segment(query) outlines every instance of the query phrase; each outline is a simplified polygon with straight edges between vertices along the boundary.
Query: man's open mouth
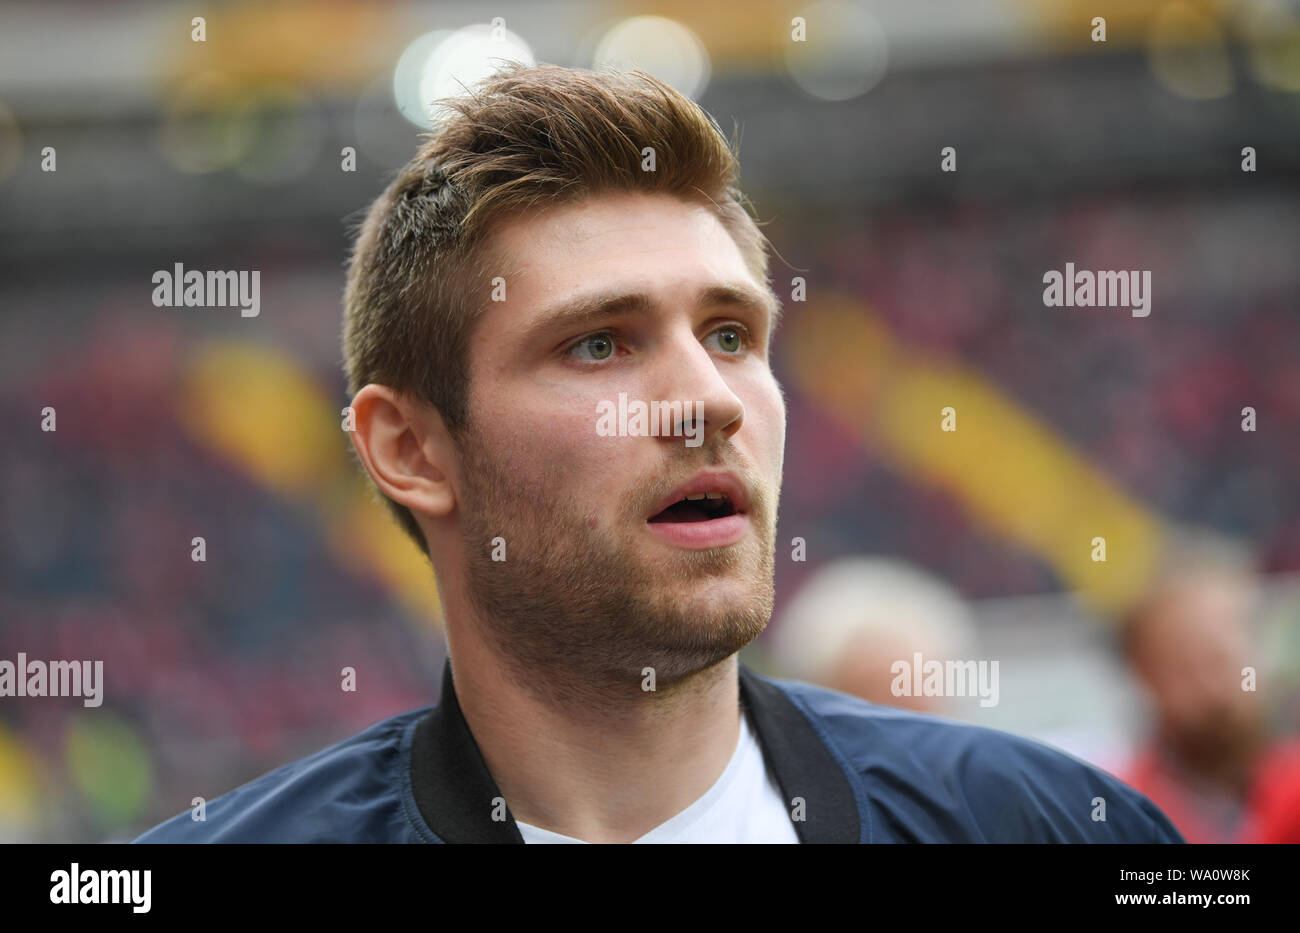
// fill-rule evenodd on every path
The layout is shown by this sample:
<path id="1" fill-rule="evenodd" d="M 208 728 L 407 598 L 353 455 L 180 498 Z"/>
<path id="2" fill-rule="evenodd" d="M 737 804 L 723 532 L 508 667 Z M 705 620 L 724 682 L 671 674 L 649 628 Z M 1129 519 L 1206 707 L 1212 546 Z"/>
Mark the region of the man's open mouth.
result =
<path id="1" fill-rule="evenodd" d="M 648 523 L 682 523 L 703 522 L 736 514 L 736 510 L 728 496 L 722 493 L 712 492 L 692 495 L 682 499 L 648 519 Z"/>

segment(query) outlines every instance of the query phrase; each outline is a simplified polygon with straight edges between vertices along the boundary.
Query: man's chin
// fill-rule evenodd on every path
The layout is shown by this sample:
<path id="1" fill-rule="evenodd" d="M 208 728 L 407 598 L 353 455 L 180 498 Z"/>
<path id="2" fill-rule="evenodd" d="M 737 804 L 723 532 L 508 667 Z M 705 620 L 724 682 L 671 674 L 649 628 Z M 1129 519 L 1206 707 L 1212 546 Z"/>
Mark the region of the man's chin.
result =
<path id="1" fill-rule="evenodd" d="M 680 588 L 669 599 L 673 606 L 673 614 L 680 618 L 700 620 L 696 625 L 708 628 L 751 628 L 755 623 L 750 620 L 762 617 L 766 609 L 770 617 L 771 600 L 766 598 L 761 586 L 738 575 L 712 578 Z"/>
<path id="2" fill-rule="evenodd" d="M 660 689 L 673 686 L 715 667 L 737 653 L 761 633 L 766 624 L 755 617 L 730 617 L 726 620 L 706 619 L 703 614 L 696 614 L 693 630 L 678 629 L 672 643 L 647 652 L 647 661 L 638 661 L 634 666 L 635 672 L 643 674 L 646 668 L 654 668 Z"/>
<path id="3" fill-rule="evenodd" d="M 715 648 L 723 657 L 740 649 L 762 633 L 770 619 L 772 608 L 771 588 L 736 580 L 725 581 L 715 580 L 701 586 L 679 591 L 666 599 L 667 610 L 662 617 L 670 639 L 685 645 L 702 645 Z"/>

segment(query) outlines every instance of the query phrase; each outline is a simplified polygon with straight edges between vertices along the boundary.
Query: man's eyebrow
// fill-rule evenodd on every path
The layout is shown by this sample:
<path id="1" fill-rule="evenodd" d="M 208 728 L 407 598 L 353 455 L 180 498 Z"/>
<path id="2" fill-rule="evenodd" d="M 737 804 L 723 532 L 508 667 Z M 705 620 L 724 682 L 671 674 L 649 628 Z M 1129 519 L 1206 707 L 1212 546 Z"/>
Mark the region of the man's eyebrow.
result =
<path id="1" fill-rule="evenodd" d="M 770 325 L 770 330 L 775 330 L 781 316 L 781 304 L 769 287 L 760 289 L 750 285 L 724 285 L 709 286 L 701 293 L 698 303 L 699 307 L 720 306 L 729 306 L 756 310 L 766 315 Z"/>
<path id="2" fill-rule="evenodd" d="M 616 291 L 591 294 L 567 301 L 542 312 L 531 329 L 536 332 L 554 328 L 573 326 L 624 313 L 648 313 L 654 304 L 645 293 Z"/>
<path id="3" fill-rule="evenodd" d="M 653 309 L 654 301 L 647 293 L 638 292 L 612 291 L 587 295 L 565 302 L 541 312 L 531 329 L 535 333 L 554 328 L 576 326 L 627 313 L 647 313 Z M 770 289 L 760 289 L 750 285 L 719 284 L 706 287 L 697 295 L 696 308 L 727 306 L 751 309 L 767 315 L 772 330 L 776 327 L 781 311 L 780 303 Z"/>

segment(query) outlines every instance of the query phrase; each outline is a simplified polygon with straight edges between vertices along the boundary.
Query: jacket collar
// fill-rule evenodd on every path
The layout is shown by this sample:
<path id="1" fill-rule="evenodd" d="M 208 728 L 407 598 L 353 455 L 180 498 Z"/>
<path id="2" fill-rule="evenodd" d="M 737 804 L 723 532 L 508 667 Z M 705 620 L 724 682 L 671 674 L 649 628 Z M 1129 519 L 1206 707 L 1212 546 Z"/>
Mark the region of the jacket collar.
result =
<path id="1" fill-rule="evenodd" d="M 417 725 L 412 740 L 411 769 L 412 792 L 421 816 L 435 835 L 447 843 L 523 843 L 523 838 L 471 734 L 457 700 L 449 659 L 444 666 L 441 700 Z M 739 663 L 740 698 L 755 727 L 766 764 L 771 767 L 789 809 L 795 797 L 803 800 L 803 820 L 792 820 L 801 843 L 857 843 L 860 838 L 860 818 L 854 791 L 843 769 L 806 717 L 776 683 Z"/>

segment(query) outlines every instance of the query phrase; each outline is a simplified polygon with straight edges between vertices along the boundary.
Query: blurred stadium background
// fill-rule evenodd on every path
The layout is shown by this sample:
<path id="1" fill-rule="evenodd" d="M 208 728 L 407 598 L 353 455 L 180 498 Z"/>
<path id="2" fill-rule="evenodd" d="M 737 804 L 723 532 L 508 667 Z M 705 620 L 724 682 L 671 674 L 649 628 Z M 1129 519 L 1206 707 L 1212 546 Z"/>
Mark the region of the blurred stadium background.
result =
<path id="1" fill-rule="evenodd" d="M 415 149 L 430 100 L 502 53 L 565 65 L 621 64 L 657 72 L 741 134 L 743 182 L 782 258 L 773 265 L 779 294 L 801 274 L 809 300 L 787 305 L 775 361 L 791 405 L 777 572 L 778 615 L 817 567 L 845 555 L 890 555 L 948 582 L 971 605 L 983 657 L 1001 659 L 1001 703 L 952 713 L 1043 739 L 1114 770 L 1132 754 L 1148 715 L 1106 632 L 1154 573 L 1162 531 L 1175 523 L 1209 527 L 1247 542 L 1264 577 L 1256 626 L 1263 697 L 1275 732 L 1294 734 L 1300 712 L 1300 17 L 1296 3 L 1139 1 L 618 2 L 493 3 L 8 3 L 0 9 L 0 410 L 10 429 L 0 450 L 0 658 L 103 659 L 106 701 L 0 699 L 0 840 L 118 840 L 383 717 L 434 701 L 443 658 L 432 575 L 353 472 L 341 426 L 340 305 L 348 226 Z M 1152 315 L 1042 307 L 1042 274 L 1071 260 L 1086 269 L 1151 269 Z M 189 268 L 261 270 L 261 312 L 153 307 L 151 274 L 179 261 Z M 934 442 L 939 409 L 954 403 L 963 422 L 949 449 Z M 781 653 L 767 636 L 745 654 L 761 670 L 784 673 Z M 1092 563 L 1088 540 L 1107 528 L 1109 562 Z M 957 172 L 937 171 L 943 146 L 956 148 Z M 339 690 L 341 667 L 357 669 L 358 692 Z M 192 536 L 207 537 L 207 562 L 190 561 Z M 39 430 L 44 406 L 57 409 L 57 433 Z M 806 539 L 807 562 L 787 559 L 793 537 Z M 1240 430 L 1242 407 L 1258 410 L 1258 431 Z M 191 41 L 191 16 L 206 17 L 206 42 Z M 1241 172 L 1243 146 L 1257 150 L 1258 172 Z M 1091 42 L 1093 16 L 1107 18 L 1106 42 Z M 806 43 L 790 41 L 794 16 L 808 22 Z M 355 147 L 356 172 L 341 171 L 343 147 Z M 41 171 L 44 147 L 55 148 L 57 172 Z"/>

